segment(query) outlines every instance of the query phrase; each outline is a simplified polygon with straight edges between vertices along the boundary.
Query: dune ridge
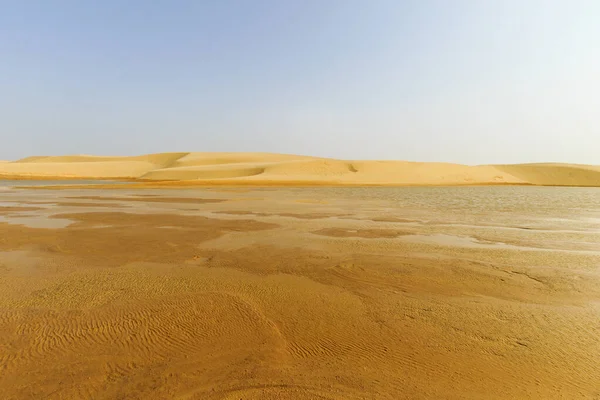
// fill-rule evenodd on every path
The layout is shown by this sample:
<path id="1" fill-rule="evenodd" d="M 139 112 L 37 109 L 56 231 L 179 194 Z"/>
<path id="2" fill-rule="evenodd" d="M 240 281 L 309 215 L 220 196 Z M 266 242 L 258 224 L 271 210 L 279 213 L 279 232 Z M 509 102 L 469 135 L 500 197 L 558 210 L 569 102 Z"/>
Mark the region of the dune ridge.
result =
<path id="1" fill-rule="evenodd" d="M 120 179 L 150 183 L 160 183 L 166 186 L 204 184 L 256 185 L 369 185 L 394 186 L 429 185 L 530 185 L 553 186 L 600 186 L 600 166 L 555 163 L 470 166 L 466 165 L 446 163 L 395 161 L 342 160 L 305 156 L 269 153 L 194 152 L 160 153 L 129 157 L 123 156 L 108 157 L 85 155 L 57 156 L 34 156 L 15 161 L 0 162 L 0 179 Z"/>

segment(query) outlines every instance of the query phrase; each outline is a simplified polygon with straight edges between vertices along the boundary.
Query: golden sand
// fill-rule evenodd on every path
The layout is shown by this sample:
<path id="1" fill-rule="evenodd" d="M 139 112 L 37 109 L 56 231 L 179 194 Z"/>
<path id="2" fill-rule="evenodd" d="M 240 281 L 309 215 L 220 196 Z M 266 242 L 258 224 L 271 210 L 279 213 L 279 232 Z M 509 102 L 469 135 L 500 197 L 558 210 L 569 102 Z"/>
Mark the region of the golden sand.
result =
<path id="1" fill-rule="evenodd" d="M 596 207 L 591 189 L 552 189 L 581 191 L 575 196 L 550 192 L 557 203 L 546 203 L 547 188 L 431 188 L 373 195 L 354 189 L 342 192 L 311 189 L 234 191 L 192 190 L 115 193 L 99 190 L 92 196 L 79 196 L 76 191 L 11 191 L 0 193 L 0 201 L 19 205 L 6 206 L 0 227 L 0 399 L 416 399 L 595 399 L 600 393 L 600 274 L 600 236 L 589 209 Z M 37 228 L 27 225 L 37 218 L 72 223 L 64 228 Z M 576 216 L 567 200 L 588 199 Z M 482 208 L 484 199 L 495 202 Z"/>
<path id="2" fill-rule="evenodd" d="M 281 186 L 322 185 L 336 186 L 469 185 L 540 185 L 563 186 L 600 186 L 600 166 L 593 166 L 570 164 L 536 164 L 467 166 L 458 164 L 393 161 L 375 161 L 345 160 L 267 153 L 162 153 L 131 157 L 62 156 L 50 157 L 31 157 L 13 162 L 0 163 L 0 177 L 6 179 L 43 179 L 54 180 L 77 179 L 97 179 L 124 180 L 145 182 L 145 186 L 220 185 Z"/>

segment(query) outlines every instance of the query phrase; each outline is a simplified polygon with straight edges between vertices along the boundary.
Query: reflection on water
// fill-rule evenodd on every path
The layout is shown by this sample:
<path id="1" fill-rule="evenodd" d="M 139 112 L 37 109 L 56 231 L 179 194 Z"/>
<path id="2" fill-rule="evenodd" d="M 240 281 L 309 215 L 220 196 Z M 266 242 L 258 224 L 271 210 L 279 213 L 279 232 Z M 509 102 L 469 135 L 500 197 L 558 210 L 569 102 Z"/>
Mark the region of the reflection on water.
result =
<path id="1" fill-rule="evenodd" d="M 600 188 L 555 187 L 507 186 L 483 186 L 479 187 L 392 187 L 324 188 L 290 189 L 290 191 L 313 194 L 315 198 L 350 198 L 358 200 L 379 200 L 392 202 L 399 206 L 408 207 L 451 210 L 459 212 L 488 212 L 521 211 L 538 213 L 551 213 L 559 211 L 561 215 L 567 215 L 571 213 L 594 212 L 600 217 Z"/>
<path id="2" fill-rule="evenodd" d="M 68 222 L 49 219 L 51 215 L 70 212 L 81 212 L 84 208 L 59 204 L 61 200 L 86 204 L 79 196 L 100 196 L 95 202 L 103 202 L 102 198 L 118 198 L 120 204 L 127 204 L 126 197 L 137 198 L 132 204 L 137 212 L 161 212 L 208 215 L 219 218 L 224 214 L 209 214 L 214 211 L 244 210 L 258 213 L 244 218 L 264 218 L 259 214 L 315 214 L 327 216 L 344 215 L 344 218 L 328 218 L 326 226 L 338 226 L 346 229 L 365 228 L 407 229 L 418 235 L 426 235 L 418 240 L 464 247 L 481 246 L 485 242 L 522 247 L 587 251 L 600 251 L 600 188 L 501 186 L 483 187 L 407 187 L 393 188 L 365 187 L 329 188 L 325 187 L 303 188 L 244 188 L 243 192 L 196 188 L 164 189 L 96 189 L 89 191 L 78 189 L 44 190 L 7 190 L 0 193 L 0 206 L 18 206 L 33 200 L 34 206 L 44 208 L 44 212 L 12 212 L 3 216 L 0 221 L 39 227 L 54 227 L 67 226 Z M 185 207 L 175 202 L 140 202 L 146 196 L 226 199 L 224 203 Z M 98 184 L 106 181 L 0 181 L 0 186 L 11 185 Z M 101 211 L 102 208 L 86 207 L 85 212 Z M 297 219 L 296 224 L 311 224 L 310 220 Z M 473 237 L 476 242 L 454 239 Z"/>
<path id="3" fill-rule="evenodd" d="M 559 248 L 566 243 L 557 243 L 555 248 L 550 248 L 512 245 L 502 242 L 486 241 L 482 241 L 469 236 L 457 236 L 445 234 L 438 234 L 424 235 L 417 234 L 413 235 L 407 235 L 400 238 L 400 240 L 416 243 L 419 243 L 454 247 L 490 249 L 503 249 L 524 251 L 557 251 L 575 253 L 595 254 L 600 255 L 600 247 L 597 243 L 579 242 L 580 247 L 588 247 L 586 248 L 573 250 Z"/>
<path id="4" fill-rule="evenodd" d="M 515 246 L 511 246 L 504 243 L 492 242 L 483 242 L 476 239 L 477 238 L 442 234 L 421 235 L 416 234 L 414 235 L 407 235 L 401 238 L 403 240 L 420 243 L 445 245 L 446 246 L 470 247 L 493 248 L 500 248 L 517 247 Z"/>
<path id="5" fill-rule="evenodd" d="M 30 215 L 22 216 L 24 215 L 14 216 L 4 216 L 0 215 L 0 223 L 4 223 L 3 222 L 15 225 L 23 225 L 32 228 L 40 228 L 53 229 L 64 228 L 72 224 L 72 221 L 65 219 L 53 218 L 49 218 L 44 215 Z"/>

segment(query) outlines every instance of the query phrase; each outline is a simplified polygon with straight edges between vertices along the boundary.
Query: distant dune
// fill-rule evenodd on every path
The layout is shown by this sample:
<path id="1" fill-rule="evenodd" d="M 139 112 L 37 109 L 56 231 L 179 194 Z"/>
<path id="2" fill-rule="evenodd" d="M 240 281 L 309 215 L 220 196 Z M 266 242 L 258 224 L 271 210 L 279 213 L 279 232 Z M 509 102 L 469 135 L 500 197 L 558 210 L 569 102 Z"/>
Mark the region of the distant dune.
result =
<path id="1" fill-rule="evenodd" d="M 0 177 L 7 179 L 121 179 L 150 182 L 167 182 L 171 184 L 292 185 L 503 185 L 508 184 L 562 186 L 600 186 L 600 166 L 569 164 L 530 164 L 469 166 L 460 164 L 395 161 L 369 161 L 345 160 L 267 153 L 162 153 L 131 157 L 104 157 L 84 155 L 62 156 L 35 156 L 11 162 L 0 162 Z"/>

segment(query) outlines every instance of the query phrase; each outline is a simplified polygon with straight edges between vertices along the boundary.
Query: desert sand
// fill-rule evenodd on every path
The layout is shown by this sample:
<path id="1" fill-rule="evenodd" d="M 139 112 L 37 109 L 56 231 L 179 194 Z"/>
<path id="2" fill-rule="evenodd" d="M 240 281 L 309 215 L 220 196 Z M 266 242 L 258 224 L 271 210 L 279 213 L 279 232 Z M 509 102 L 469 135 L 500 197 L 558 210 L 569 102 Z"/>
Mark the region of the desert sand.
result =
<path id="1" fill-rule="evenodd" d="M 46 190 L 8 189 L 0 192 L 0 398 L 5 399 L 391 399 L 596 399 L 600 393 L 600 244 L 600 201 L 595 188 L 493 187 L 422 188 L 217 188 L 94 190 Z"/>
<path id="2" fill-rule="evenodd" d="M 439 185 L 511 185 L 576 186 L 600 186 L 600 166 L 568 164 L 534 164 L 469 166 L 457 164 L 395 161 L 372 161 L 344 160 L 266 153 L 165 153 L 131 157 L 63 156 L 45 157 L 30 157 L 17 161 L 0 163 L 0 178 L 17 179 L 121 179 L 171 184 L 202 185 L 220 184 L 239 185 L 377 185 L 384 186 Z"/>

